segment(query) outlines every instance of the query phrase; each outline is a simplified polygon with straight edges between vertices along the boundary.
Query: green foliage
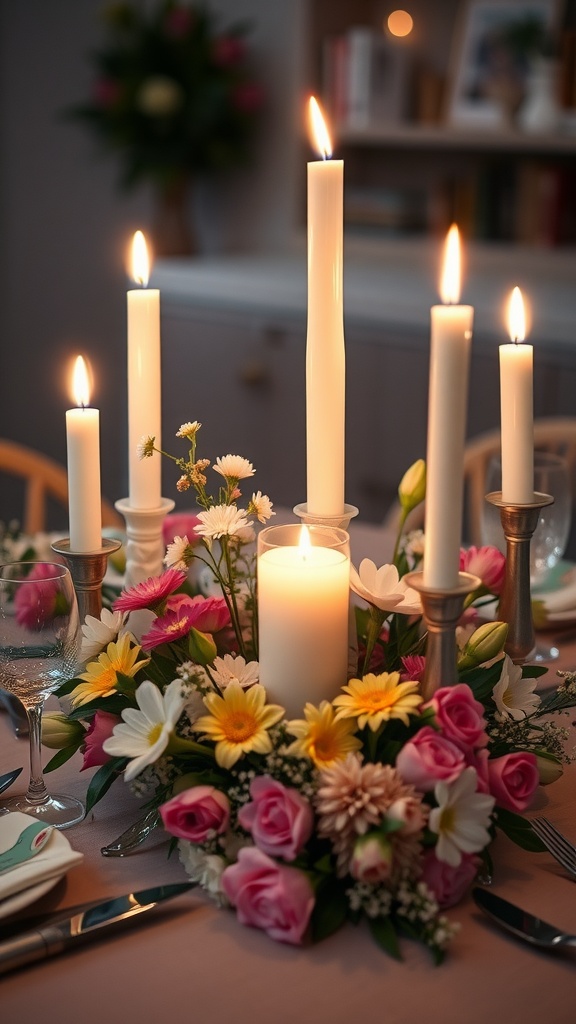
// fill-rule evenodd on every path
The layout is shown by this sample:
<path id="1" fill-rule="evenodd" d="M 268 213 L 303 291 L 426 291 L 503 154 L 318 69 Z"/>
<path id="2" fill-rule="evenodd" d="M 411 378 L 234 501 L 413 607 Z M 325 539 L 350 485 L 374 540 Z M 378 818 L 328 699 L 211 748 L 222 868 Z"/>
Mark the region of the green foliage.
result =
<path id="1" fill-rule="evenodd" d="M 96 771 L 89 784 L 86 799 L 86 814 L 88 814 L 109 789 L 113 783 L 123 770 L 127 763 L 128 759 L 115 757 L 111 759 L 103 765 Z"/>
<path id="2" fill-rule="evenodd" d="M 517 814 L 499 807 L 496 807 L 496 825 L 517 845 L 526 850 L 532 852 L 543 852 L 545 847 L 532 829 L 529 820 L 524 818 Z"/>

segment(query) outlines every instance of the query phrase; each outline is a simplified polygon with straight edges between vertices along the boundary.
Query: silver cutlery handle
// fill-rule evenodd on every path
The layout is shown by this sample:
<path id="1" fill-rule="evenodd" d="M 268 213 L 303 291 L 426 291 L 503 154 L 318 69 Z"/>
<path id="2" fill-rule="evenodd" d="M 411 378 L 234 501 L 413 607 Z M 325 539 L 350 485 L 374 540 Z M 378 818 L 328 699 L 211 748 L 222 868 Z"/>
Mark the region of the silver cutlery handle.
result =
<path id="1" fill-rule="evenodd" d="M 0 974 L 8 973 L 13 970 L 43 959 L 55 953 L 61 952 L 66 948 L 60 932 L 54 930 L 54 936 L 50 935 L 50 928 L 43 931 L 30 931 L 0 943 Z"/>

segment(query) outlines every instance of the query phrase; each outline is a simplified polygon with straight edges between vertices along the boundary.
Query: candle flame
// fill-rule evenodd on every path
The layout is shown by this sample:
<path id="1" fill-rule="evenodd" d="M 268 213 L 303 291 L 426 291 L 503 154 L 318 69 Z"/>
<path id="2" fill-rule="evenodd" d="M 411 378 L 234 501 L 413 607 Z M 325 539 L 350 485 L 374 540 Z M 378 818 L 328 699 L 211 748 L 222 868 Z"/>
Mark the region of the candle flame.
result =
<path id="1" fill-rule="evenodd" d="M 516 343 L 524 341 L 526 336 L 526 317 L 523 297 L 520 288 L 516 286 L 512 290 L 509 301 L 507 317 L 508 329 L 511 341 Z"/>
<path id="2" fill-rule="evenodd" d="M 78 407 L 84 408 L 88 406 L 90 401 L 90 395 L 88 371 L 85 360 L 82 356 L 78 356 L 75 362 L 72 383 L 72 391 L 73 399 Z"/>
<path id="3" fill-rule="evenodd" d="M 446 238 L 440 288 L 440 294 L 443 303 L 450 304 L 458 303 L 460 297 L 461 277 L 461 262 L 460 239 L 457 225 L 453 224 L 450 228 Z"/>
<path id="4" fill-rule="evenodd" d="M 315 97 L 311 95 L 309 103 L 310 127 L 313 145 L 324 159 L 329 159 L 332 155 L 332 145 L 330 137 L 322 111 Z"/>
<path id="5" fill-rule="evenodd" d="M 304 560 L 312 547 L 309 529 L 306 525 L 302 525 L 300 531 L 299 550 Z"/>
<path id="6" fill-rule="evenodd" d="M 132 246 L 132 277 L 136 283 L 146 287 L 149 279 L 149 259 L 147 245 L 145 237 L 142 231 L 138 230 L 134 234 Z"/>

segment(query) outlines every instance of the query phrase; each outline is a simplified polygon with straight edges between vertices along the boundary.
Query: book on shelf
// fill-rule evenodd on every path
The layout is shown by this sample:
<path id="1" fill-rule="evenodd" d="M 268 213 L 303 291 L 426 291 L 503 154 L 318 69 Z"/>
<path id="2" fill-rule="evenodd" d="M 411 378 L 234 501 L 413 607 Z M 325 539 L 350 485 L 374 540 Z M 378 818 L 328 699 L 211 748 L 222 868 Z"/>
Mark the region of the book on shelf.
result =
<path id="1" fill-rule="evenodd" d="M 327 37 L 323 44 L 322 76 L 323 98 L 330 115 L 335 122 L 350 128 L 366 128 L 373 124 L 396 123 L 404 119 L 406 113 L 409 85 L 410 67 L 406 50 L 373 29 L 363 26 L 353 26 L 345 34 Z"/>

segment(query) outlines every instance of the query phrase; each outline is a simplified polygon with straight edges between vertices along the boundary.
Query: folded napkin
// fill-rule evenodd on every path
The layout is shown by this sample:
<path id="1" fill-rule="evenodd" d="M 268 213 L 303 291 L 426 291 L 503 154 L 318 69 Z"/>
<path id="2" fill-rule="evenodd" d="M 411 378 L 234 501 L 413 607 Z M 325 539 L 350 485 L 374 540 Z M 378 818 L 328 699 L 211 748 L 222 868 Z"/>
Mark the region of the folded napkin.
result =
<path id="1" fill-rule="evenodd" d="M 0 902 L 30 887 L 51 879 L 61 877 L 72 867 L 83 861 L 83 854 L 73 850 L 65 836 L 55 828 L 43 849 L 29 860 L 0 875 Z M 19 836 L 30 824 L 32 820 L 31 816 L 20 812 L 10 812 L 0 817 L 0 852 L 7 850 L 15 844 Z"/>

